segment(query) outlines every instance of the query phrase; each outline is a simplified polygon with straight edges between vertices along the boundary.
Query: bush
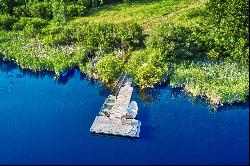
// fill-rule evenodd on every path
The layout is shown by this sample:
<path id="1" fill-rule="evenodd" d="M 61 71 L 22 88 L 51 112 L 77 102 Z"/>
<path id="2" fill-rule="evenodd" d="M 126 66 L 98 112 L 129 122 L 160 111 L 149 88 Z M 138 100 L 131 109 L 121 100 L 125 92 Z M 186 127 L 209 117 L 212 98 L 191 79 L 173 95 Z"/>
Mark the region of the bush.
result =
<path id="1" fill-rule="evenodd" d="M 15 23 L 19 20 L 18 19 L 14 17 L 7 15 L 0 15 L 0 29 L 11 30 L 12 30 L 12 28 L 14 24 Z"/>
<path id="2" fill-rule="evenodd" d="M 46 35 L 54 35 L 59 33 L 64 29 L 62 25 L 63 24 L 61 24 L 58 22 L 50 22 L 48 25 L 41 29 L 41 34 Z"/>
<path id="3" fill-rule="evenodd" d="M 211 49 L 210 55 L 216 55 L 222 58 L 226 58 L 246 65 L 249 60 L 248 56 L 249 44 L 248 34 L 249 35 L 248 29 L 249 9 L 248 11 L 249 5 L 249 0 L 229 0 L 225 1 L 217 0 L 211 0 L 206 4 L 206 8 L 209 14 L 207 18 L 209 20 L 205 25 L 207 29 L 210 29 L 208 36 L 212 39 L 208 44 L 212 50 Z"/>
<path id="4" fill-rule="evenodd" d="M 126 51 L 127 50 L 132 50 L 139 46 L 142 40 L 142 30 L 140 26 L 134 23 L 122 23 L 120 24 L 86 24 L 77 29 L 76 30 L 74 37 L 78 42 L 82 42 L 83 45 L 91 50 L 98 51 L 96 50 L 101 50 L 106 53 L 110 53 L 111 52 L 116 48 L 122 49 Z"/>
<path id="5" fill-rule="evenodd" d="M 28 37 L 32 37 L 32 38 L 36 36 L 37 32 L 38 34 L 39 32 L 34 26 L 32 23 L 28 22 L 23 30 L 24 34 Z"/>
<path id="6" fill-rule="evenodd" d="M 116 80 L 119 76 L 122 71 L 123 63 L 123 62 L 116 57 L 112 55 L 108 55 L 104 57 L 97 63 L 97 72 L 103 82 L 110 82 Z"/>
<path id="7" fill-rule="evenodd" d="M 0 13 L 4 14 L 8 14 L 12 15 L 13 9 L 16 4 L 17 6 L 17 2 L 14 0 L 1 0 L 0 3 Z"/>
<path id="8" fill-rule="evenodd" d="M 37 17 L 45 19 L 51 19 L 53 18 L 52 7 L 51 3 L 49 2 L 32 2 L 34 3 L 30 4 L 30 6 L 28 2 L 29 7 L 29 11 L 30 11 L 32 17 Z"/>
<path id="9" fill-rule="evenodd" d="M 51 4 L 52 2 L 52 4 L 53 20 L 57 22 L 64 23 L 65 23 L 67 18 L 66 17 L 65 8 L 65 4 L 64 0 L 52 0 Z"/>
<path id="10" fill-rule="evenodd" d="M 225 31 L 223 32 L 222 30 L 219 32 L 215 29 L 210 28 L 208 32 L 204 37 L 204 40 L 209 49 L 207 53 L 208 58 L 211 59 L 223 60 L 224 59 L 229 59 L 236 62 L 244 64 L 247 64 L 249 59 L 248 58 L 248 47 L 249 43 L 248 38 L 241 37 L 239 38 L 235 38 Z"/>
<path id="11" fill-rule="evenodd" d="M 161 81 L 162 77 L 162 74 L 161 69 L 158 68 L 149 63 L 143 63 L 138 69 L 136 73 L 135 78 L 134 78 L 136 83 L 138 84 L 141 89 L 149 88 L 153 88 L 155 84 L 156 84 Z"/>
<path id="12" fill-rule="evenodd" d="M 187 59 L 197 59 L 202 58 L 207 51 L 208 49 L 205 42 L 201 36 L 205 36 L 203 31 L 196 27 L 186 27 L 174 25 L 172 25 L 164 24 L 157 28 L 157 29 L 151 36 L 146 43 L 148 49 L 152 50 L 156 49 L 159 54 L 161 54 L 162 57 L 161 57 L 163 61 L 179 61 Z"/>
<path id="13" fill-rule="evenodd" d="M 64 44 L 68 43 L 69 39 L 68 35 L 64 33 L 58 33 L 60 34 L 52 35 L 47 35 L 43 37 L 43 43 L 51 46 L 58 45 L 66 45 Z"/>
<path id="14" fill-rule="evenodd" d="M 50 45 L 59 45 L 57 44 L 63 45 L 67 44 L 70 40 L 71 30 L 67 27 L 63 27 L 63 25 L 58 22 L 51 22 L 48 26 L 44 27 L 41 31 L 41 37 L 44 43 Z"/>
<path id="15" fill-rule="evenodd" d="M 116 49 L 132 50 L 139 46 L 142 40 L 142 36 L 141 27 L 132 23 L 122 24 L 97 24 L 79 23 L 74 21 L 64 26 L 59 23 L 53 23 L 46 27 L 42 29 L 41 34 L 43 34 L 46 41 L 46 43 L 53 45 L 56 44 L 66 44 L 70 42 L 77 42 L 83 45 L 87 50 L 92 51 L 106 53 L 110 53 Z"/>
<path id="16" fill-rule="evenodd" d="M 22 30 L 27 26 L 31 27 L 32 25 L 37 31 L 41 29 L 47 25 L 48 25 L 48 21 L 45 20 L 40 18 L 33 18 L 21 17 L 19 21 L 14 24 L 13 29 L 16 30 Z"/>
<path id="17" fill-rule="evenodd" d="M 125 66 L 125 69 L 128 74 L 129 75 L 133 77 L 135 77 L 138 69 L 139 67 L 140 66 L 148 61 L 148 59 L 147 54 L 146 54 L 142 51 L 135 51 L 137 52 L 133 52 L 133 53 L 129 59 L 128 60 L 128 61 Z"/>
<path id="18" fill-rule="evenodd" d="M 246 66 L 249 65 L 249 47 L 248 45 L 249 41 L 247 39 L 241 38 L 236 42 L 235 41 L 234 49 L 232 51 L 230 55 L 230 59 L 232 59 L 232 61 L 239 62 L 241 64 Z"/>
<path id="19" fill-rule="evenodd" d="M 66 13 L 67 17 L 70 17 L 83 16 L 86 12 L 87 11 L 85 6 L 76 4 L 68 4 L 66 7 Z"/>
<path id="20" fill-rule="evenodd" d="M 31 15 L 30 10 L 28 5 L 20 5 L 22 6 L 18 6 L 14 7 L 13 12 L 13 14 L 17 17 L 30 17 Z"/>
<path id="21" fill-rule="evenodd" d="M 24 5 L 14 7 L 14 12 L 13 12 L 16 17 L 38 17 L 44 19 L 51 19 L 53 18 L 52 7 L 51 2 L 36 2 L 30 1 Z"/>
<path id="22" fill-rule="evenodd" d="M 210 100 L 214 104 L 226 103 L 241 102 L 246 100 L 249 93 L 249 70 L 248 72 L 249 67 L 241 66 L 237 63 L 233 63 L 223 62 L 221 63 L 209 61 L 205 62 L 189 62 L 185 61 L 176 65 L 174 74 L 170 82 L 170 86 L 175 87 L 183 87 L 194 96 L 204 96 Z"/>
<path id="23" fill-rule="evenodd" d="M 208 18 L 210 22 L 209 22 L 215 29 L 216 27 L 218 31 L 226 31 L 226 35 L 227 34 L 236 38 L 238 38 L 242 37 L 247 38 L 248 36 L 248 31 L 249 5 L 249 1 L 247 0 L 229 0 L 225 1 L 219 0 L 209 0 L 209 1 L 206 5 L 206 7 L 209 12 Z"/>
<path id="24" fill-rule="evenodd" d="M 143 40 L 142 28 L 137 24 L 132 22 L 127 22 L 129 23 L 123 23 L 117 24 L 115 30 L 117 34 L 115 34 L 116 40 L 117 47 L 123 50 L 128 50 L 130 51 L 137 47 L 141 45 Z"/>

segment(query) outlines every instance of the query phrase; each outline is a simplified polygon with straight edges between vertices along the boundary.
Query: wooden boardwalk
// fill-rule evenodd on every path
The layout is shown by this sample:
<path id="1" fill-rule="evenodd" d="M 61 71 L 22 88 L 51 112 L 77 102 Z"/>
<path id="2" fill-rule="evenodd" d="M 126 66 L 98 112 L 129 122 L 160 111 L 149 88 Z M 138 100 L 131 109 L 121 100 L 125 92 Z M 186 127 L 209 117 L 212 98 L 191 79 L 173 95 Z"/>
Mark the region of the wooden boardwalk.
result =
<path id="1" fill-rule="evenodd" d="M 120 88 L 118 93 L 114 93 L 118 95 L 109 95 L 108 97 L 105 101 L 99 113 L 96 117 L 90 129 L 91 133 L 105 134 L 121 136 L 135 137 L 139 137 L 140 129 L 141 122 L 135 119 L 122 119 L 121 117 L 127 113 L 127 109 L 130 103 L 131 97 L 133 92 L 133 88 L 131 85 L 132 81 L 131 80 L 126 78 L 123 82 Z"/>

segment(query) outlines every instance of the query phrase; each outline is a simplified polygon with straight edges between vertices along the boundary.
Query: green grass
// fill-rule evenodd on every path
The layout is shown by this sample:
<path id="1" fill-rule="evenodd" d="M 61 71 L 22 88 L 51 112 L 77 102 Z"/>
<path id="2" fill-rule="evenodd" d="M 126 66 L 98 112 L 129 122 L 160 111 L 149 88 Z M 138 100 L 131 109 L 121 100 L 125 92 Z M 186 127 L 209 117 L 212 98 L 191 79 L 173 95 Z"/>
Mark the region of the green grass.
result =
<path id="1" fill-rule="evenodd" d="M 183 62 L 175 66 L 174 74 L 170 81 L 170 86 L 175 87 L 184 87 L 185 91 L 189 92 L 194 96 L 202 96 L 208 99 L 212 103 L 216 105 L 226 103 L 230 103 L 246 101 L 247 97 L 249 93 L 249 67 L 244 66 L 240 66 L 240 65 L 236 63 L 222 62 L 217 62 L 207 61 L 205 62 Z"/>
<path id="2" fill-rule="evenodd" d="M 197 7 L 194 5 L 190 7 L 191 8 L 185 10 L 174 17 L 171 17 L 173 18 L 167 20 L 166 23 L 182 25 L 183 26 L 200 26 L 200 23 L 205 20 L 204 19 L 206 16 L 205 5 L 204 5 L 206 1 L 202 1 L 202 2 L 196 4 L 197 6 Z"/>
<path id="3" fill-rule="evenodd" d="M 58 75 L 64 70 L 70 67 L 77 66 L 80 62 L 82 58 L 83 52 L 80 47 L 74 46 L 65 46 L 57 47 L 45 45 L 39 41 L 34 39 L 26 38 L 22 33 L 18 32 L 9 32 L 0 30 L 0 51 L 2 55 L 4 60 L 9 60 L 14 62 L 18 64 L 22 68 L 30 69 L 34 71 L 39 71 L 44 70 L 51 71 L 55 71 L 56 75 Z"/>
<path id="4" fill-rule="evenodd" d="M 241 66 L 235 63 L 223 62 L 210 62 L 206 61 L 194 62 L 183 61 L 177 64 L 175 61 L 173 76 L 169 72 L 169 62 L 164 60 L 163 56 L 157 50 L 153 51 L 156 46 L 150 48 L 138 42 L 142 32 L 132 28 L 123 28 L 130 22 L 139 24 L 143 28 L 143 33 L 152 38 L 157 27 L 163 24 L 173 24 L 192 28 L 200 25 L 206 16 L 205 9 L 205 4 L 207 0 L 149 0 L 145 1 L 134 1 L 126 3 L 119 3 L 92 8 L 85 17 L 81 17 L 75 18 L 63 25 L 51 25 L 51 29 L 45 34 L 41 33 L 39 37 L 32 38 L 21 31 L 8 31 L 0 30 L 0 56 L 6 60 L 10 60 L 15 62 L 23 68 L 27 68 L 35 71 L 44 70 L 54 71 L 58 76 L 62 70 L 78 65 L 83 73 L 98 77 L 98 73 L 95 73 L 91 61 L 85 62 L 81 61 L 89 50 L 85 47 L 88 45 L 102 58 L 108 54 L 114 54 L 115 51 L 119 51 L 120 47 L 115 47 L 117 43 L 130 45 L 134 43 L 139 43 L 121 57 L 125 67 L 121 70 L 126 70 L 134 79 L 136 84 L 146 88 L 152 87 L 156 84 L 161 82 L 162 76 L 170 76 L 170 86 L 175 87 L 184 87 L 184 89 L 194 96 L 202 96 L 207 98 L 211 103 L 216 104 L 240 102 L 245 101 L 249 93 L 249 72 L 247 66 Z M 106 23 L 116 26 L 115 23 L 127 23 L 124 25 L 122 24 L 117 28 L 119 33 L 115 33 L 114 29 L 106 27 Z M 73 38 L 78 40 L 70 44 L 66 42 L 60 45 L 52 45 L 54 41 L 67 41 Z M 51 39 L 52 44 L 44 43 L 44 39 Z M 108 77 L 113 70 L 105 70 Z M 105 48 L 110 48 L 111 51 L 105 52 Z M 86 28 L 85 22 L 87 22 L 90 28 Z M 51 31 L 56 34 L 49 35 Z M 184 49 L 182 45 L 178 50 Z M 56 28 L 60 32 L 54 32 Z M 163 47 L 169 43 L 163 43 Z M 173 40 L 178 36 L 174 35 Z M 96 26 L 100 28 L 92 28 Z M 184 36 L 182 33 L 180 38 Z M 158 43 L 157 46 L 162 47 Z M 113 41 L 116 37 L 118 39 Z"/>
<path id="5" fill-rule="evenodd" d="M 174 15 L 170 17 L 174 17 L 180 14 L 188 9 L 191 5 L 196 4 L 194 5 L 204 4 L 205 0 L 158 0 L 156 1 L 145 1 L 141 2 L 139 1 L 135 2 L 123 3 L 119 3 L 112 5 L 105 5 L 101 7 L 91 9 L 86 17 L 77 18 L 77 19 L 73 21 L 79 22 L 102 23 L 112 23 L 132 21 L 137 23 L 141 25 L 146 32 L 150 32 L 156 27 L 164 21 L 165 22 L 170 20 L 168 17 L 170 13 Z M 181 10 L 182 12 L 174 13 Z"/>

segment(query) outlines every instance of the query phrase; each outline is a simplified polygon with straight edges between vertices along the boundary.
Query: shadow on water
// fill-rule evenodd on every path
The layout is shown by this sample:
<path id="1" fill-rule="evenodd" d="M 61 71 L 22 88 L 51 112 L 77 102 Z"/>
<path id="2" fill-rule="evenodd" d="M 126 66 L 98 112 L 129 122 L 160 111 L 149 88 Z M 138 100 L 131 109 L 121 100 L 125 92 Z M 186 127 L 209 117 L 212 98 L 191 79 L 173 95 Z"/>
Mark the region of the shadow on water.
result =
<path id="1" fill-rule="evenodd" d="M 113 138 L 123 140 L 127 140 L 134 141 L 138 140 L 138 137 L 134 137 L 124 136 L 118 136 L 114 135 L 104 134 L 91 133 L 91 136 L 96 136 L 106 138 Z"/>
<path id="2" fill-rule="evenodd" d="M 245 110 L 249 109 L 249 101 L 248 99 L 246 103 L 241 103 L 227 104 L 222 105 L 224 106 L 219 106 L 216 111 L 220 112 L 223 111 L 236 111 L 240 109 L 241 110 Z"/>
<path id="3" fill-rule="evenodd" d="M 0 60 L 0 71 L 6 73 L 8 73 L 18 68 L 19 67 L 15 64 L 11 62 L 3 61 L 1 58 Z"/>
<path id="4" fill-rule="evenodd" d="M 111 92 L 111 88 L 108 87 L 104 85 L 101 81 L 87 77 L 87 75 L 82 73 L 79 71 L 80 75 L 80 80 L 88 80 L 88 85 L 92 86 L 93 87 L 97 85 L 100 85 L 98 86 L 99 90 L 97 91 L 99 91 L 99 95 L 102 96 L 108 96 Z"/>
<path id="5" fill-rule="evenodd" d="M 173 97 L 177 97 L 183 94 L 182 89 L 183 88 L 171 88 L 171 94 Z"/>
<path id="6" fill-rule="evenodd" d="M 25 76 L 27 76 L 39 79 L 44 78 L 46 76 L 50 77 L 54 77 L 54 72 L 50 71 L 34 71 L 27 69 L 23 69 L 19 68 L 19 66 L 15 63 L 11 61 L 5 61 L 1 59 L 0 60 L 0 70 L 1 72 L 9 74 L 9 76 L 19 78 Z"/>
<path id="7" fill-rule="evenodd" d="M 110 92 L 110 90 L 108 87 L 104 86 L 102 86 L 102 84 L 100 81 L 88 78 L 85 74 L 81 73 L 79 68 L 78 67 L 74 67 L 67 69 L 60 74 L 58 78 L 55 77 L 55 73 L 52 71 L 34 71 L 27 69 L 21 69 L 16 63 L 9 61 L 5 61 L 1 59 L 0 60 L 0 71 L 8 74 L 8 77 L 23 78 L 21 77 L 27 76 L 32 77 L 38 79 L 42 79 L 45 77 L 54 78 L 54 79 L 57 83 L 62 85 L 66 85 L 70 79 L 74 77 L 76 73 L 80 73 L 80 80 L 88 80 L 88 82 L 90 86 L 93 86 L 100 85 L 98 86 L 99 90 L 99 95 L 103 96 L 107 96 Z"/>
<path id="8" fill-rule="evenodd" d="M 0 60 L 0 71 L 4 73 L 6 73 L 11 77 L 20 78 L 26 76 L 32 77 L 34 78 L 41 79 L 45 77 L 54 78 L 55 78 L 55 73 L 52 71 L 34 71 L 27 69 L 21 69 L 16 63 L 9 61 L 5 61 L 1 59 Z M 66 84 L 70 79 L 74 77 L 75 73 L 80 69 L 76 68 L 71 68 L 66 70 L 56 79 L 56 81 L 57 83 L 62 84 Z"/>
<path id="9" fill-rule="evenodd" d="M 60 84 L 64 84 L 63 85 L 67 84 L 70 79 L 73 78 L 76 72 L 76 71 L 80 70 L 77 68 L 71 68 L 66 70 L 61 74 L 60 75 L 57 79 L 56 81 Z"/>
<path id="10" fill-rule="evenodd" d="M 163 85 L 158 85 L 154 88 L 150 89 L 145 89 L 143 90 L 136 86 L 135 91 L 135 92 L 138 97 L 138 98 L 147 103 L 155 102 L 160 100 L 160 95 L 162 90 L 166 89 L 168 87 L 167 84 L 161 84 Z"/>
<path id="11" fill-rule="evenodd" d="M 216 106 L 211 104 L 205 97 L 199 96 L 195 96 L 195 97 L 191 95 L 187 92 L 185 91 L 181 88 L 171 88 L 171 93 L 174 97 L 178 97 L 181 96 L 190 102 L 194 107 L 201 108 L 205 108 L 209 110 L 214 113 L 224 111 L 231 111 L 239 109 L 239 108 L 244 109 L 248 109 L 249 107 L 249 100 L 247 99 L 245 103 L 237 103 L 229 104 L 227 103 L 222 105 Z"/>
<path id="12" fill-rule="evenodd" d="M 248 99 L 245 103 L 239 102 L 241 103 L 234 103 L 232 104 L 226 103 L 222 105 L 214 105 L 209 102 L 205 97 L 198 96 L 194 97 L 187 93 L 188 92 L 182 91 L 183 95 L 187 100 L 191 102 L 194 107 L 199 108 L 204 108 L 209 110 L 210 112 L 215 113 L 221 112 L 224 111 L 235 111 L 240 109 L 240 110 L 244 109 L 248 109 L 249 107 L 249 101 Z"/>

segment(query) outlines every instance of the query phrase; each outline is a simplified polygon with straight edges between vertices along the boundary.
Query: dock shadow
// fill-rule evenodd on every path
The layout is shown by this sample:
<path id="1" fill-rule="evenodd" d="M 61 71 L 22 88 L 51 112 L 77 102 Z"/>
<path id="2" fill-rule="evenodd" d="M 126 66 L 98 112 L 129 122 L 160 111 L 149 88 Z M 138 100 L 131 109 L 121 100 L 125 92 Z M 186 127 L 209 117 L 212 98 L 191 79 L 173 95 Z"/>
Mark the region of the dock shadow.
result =
<path id="1" fill-rule="evenodd" d="M 125 140 L 135 141 L 139 139 L 138 137 L 134 137 L 124 136 L 120 136 L 112 135 L 104 134 L 90 133 L 91 136 L 93 136 L 105 138 L 112 138 L 116 139 Z"/>

